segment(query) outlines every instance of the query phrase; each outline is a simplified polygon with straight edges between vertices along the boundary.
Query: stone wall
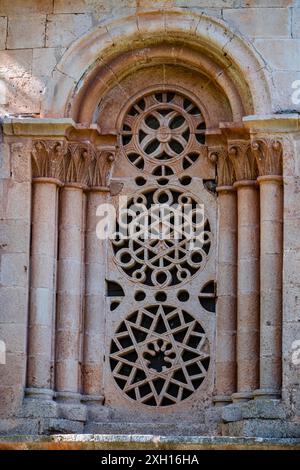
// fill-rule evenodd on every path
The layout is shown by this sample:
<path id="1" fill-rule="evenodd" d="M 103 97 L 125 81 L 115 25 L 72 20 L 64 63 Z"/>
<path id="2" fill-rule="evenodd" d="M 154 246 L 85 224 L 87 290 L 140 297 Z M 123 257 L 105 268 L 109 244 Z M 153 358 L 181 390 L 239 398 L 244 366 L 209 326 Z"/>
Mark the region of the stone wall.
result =
<path id="1" fill-rule="evenodd" d="M 152 9 L 158 9 L 163 12 L 179 8 L 224 19 L 232 30 L 237 30 L 254 45 L 255 49 L 261 54 L 274 83 L 275 89 L 273 100 L 274 111 L 299 110 L 299 105 L 292 103 L 292 83 L 300 78 L 299 66 L 300 60 L 300 3 L 296 0 L 259 1 L 251 0 L 172 0 L 158 1 L 139 0 L 133 1 L 113 0 L 78 0 L 74 1 L 60 0 L 34 0 L 10 2 L 3 0 L 0 5 L 0 113 L 39 114 L 44 91 L 53 70 L 67 48 L 77 39 L 98 25 L 105 24 L 114 19 Z"/>
<path id="2" fill-rule="evenodd" d="M 272 85 L 272 113 L 300 113 L 300 61 L 300 0 L 108 0 L 13 0 L 0 0 L 0 116 L 16 116 L 39 117 L 41 112 L 47 87 L 57 72 L 56 67 L 66 51 L 74 42 L 99 26 L 105 28 L 111 21 L 150 10 L 159 10 L 163 17 L 166 12 L 175 10 L 207 15 L 223 20 L 230 31 L 239 33 L 260 55 L 264 64 L 263 68 Z M 7 338 L 7 373 L 1 374 L 0 393 L 0 418 L 6 418 L 16 412 L 20 407 L 25 380 L 27 337 L 27 313 L 29 282 L 29 265 L 31 194 L 30 153 L 25 139 L 20 138 L 17 144 L 13 138 L 18 129 L 12 129 L 11 137 L 4 139 L 0 136 L 0 191 L 2 224 L 0 246 L 1 288 L 0 339 Z M 300 339 L 300 165 L 299 122 L 293 130 L 293 137 L 287 137 L 286 151 L 284 157 L 284 224 L 283 349 L 284 368 L 283 377 L 283 394 L 290 411 L 300 418 L 300 380 L 299 365 L 292 363 L 293 343 Z M 3 420 L 0 429 L 9 429 L 10 422 Z M 66 81 L 73 81 L 66 73 Z"/>

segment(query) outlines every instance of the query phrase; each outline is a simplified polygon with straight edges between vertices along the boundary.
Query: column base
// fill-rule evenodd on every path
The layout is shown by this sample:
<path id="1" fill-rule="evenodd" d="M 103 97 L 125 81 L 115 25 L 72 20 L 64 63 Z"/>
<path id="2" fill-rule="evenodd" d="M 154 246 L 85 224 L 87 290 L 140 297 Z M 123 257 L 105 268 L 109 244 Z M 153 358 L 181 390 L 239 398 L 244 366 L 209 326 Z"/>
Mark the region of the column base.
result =
<path id="1" fill-rule="evenodd" d="M 255 390 L 254 389 L 253 395 L 255 400 L 260 399 L 280 399 L 281 397 L 281 390 L 279 390 L 268 388 L 263 388 Z"/>
<path id="2" fill-rule="evenodd" d="M 232 401 L 233 403 L 246 402 L 253 399 L 253 392 L 238 392 L 233 394 L 232 395 Z"/>
<path id="3" fill-rule="evenodd" d="M 84 395 L 81 397 L 81 401 L 85 403 L 87 405 L 100 405 L 100 406 L 104 404 L 104 396 L 102 395 Z"/>
<path id="4" fill-rule="evenodd" d="M 80 403 L 81 399 L 81 394 L 80 394 L 76 392 L 61 391 L 57 391 L 56 393 L 55 391 L 55 398 L 57 402 L 64 403 Z"/>
<path id="5" fill-rule="evenodd" d="M 28 398 L 43 400 L 52 400 L 54 396 L 54 391 L 50 389 L 42 388 L 25 388 L 24 393 L 25 391 L 25 397 Z"/>
<path id="6" fill-rule="evenodd" d="M 87 417 L 87 413 L 85 405 L 81 403 L 81 394 L 75 392 L 59 391 L 55 395 L 58 408 L 58 416 L 59 418 L 71 421 L 76 421 L 85 422 Z"/>
<path id="7" fill-rule="evenodd" d="M 84 395 L 82 398 L 82 402 L 86 404 L 87 416 L 87 420 L 93 422 L 100 422 L 104 421 L 108 418 L 109 410 L 104 405 L 104 396 L 100 395 Z"/>
<path id="8" fill-rule="evenodd" d="M 57 406 L 55 401 L 46 399 L 45 398 L 41 399 L 37 397 L 33 397 L 25 397 L 23 401 L 22 408 L 20 413 L 20 417 L 29 419 L 30 418 L 55 418 L 57 415 Z"/>
<path id="9" fill-rule="evenodd" d="M 217 407 L 225 406 L 231 404 L 232 402 L 232 397 L 229 395 L 215 395 L 213 398 L 214 405 Z"/>

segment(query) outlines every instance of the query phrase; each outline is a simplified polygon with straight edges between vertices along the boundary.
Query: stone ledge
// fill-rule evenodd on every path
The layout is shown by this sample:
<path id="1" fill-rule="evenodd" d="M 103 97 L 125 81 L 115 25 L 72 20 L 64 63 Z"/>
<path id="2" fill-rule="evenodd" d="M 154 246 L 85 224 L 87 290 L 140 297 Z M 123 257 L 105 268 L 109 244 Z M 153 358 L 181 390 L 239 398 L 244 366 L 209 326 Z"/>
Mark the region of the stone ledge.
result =
<path id="1" fill-rule="evenodd" d="M 241 412 L 243 419 L 253 419 L 257 418 L 266 419 L 284 419 L 287 417 L 287 413 L 281 401 L 282 400 L 270 399 L 253 400 L 248 402 L 243 405 Z"/>
<path id="2" fill-rule="evenodd" d="M 244 419 L 242 420 L 228 423 L 222 425 L 222 432 L 223 436 L 235 436 L 254 437 L 259 436 L 263 439 L 289 439 L 300 438 L 300 424 L 277 419 Z"/>
<path id="3" fill-rule="evenodd" d="M 292 439 L 280 439 L 249 437 L 248 438 L 236 437 L 214 437 L 192 436 L 184 436 L 180 437 L 172 436 L 138 435 L 114 435 L 92 434 L 81 434 L 61 435 L 41 436 L 32 435 L 0 437 L 0 450 L 10 449 L 11 450 L 76 450 L 130 450 L 147 449 L 160 450 L 173 450 L 247 450 L 300 450 L 300 438 Z"/>

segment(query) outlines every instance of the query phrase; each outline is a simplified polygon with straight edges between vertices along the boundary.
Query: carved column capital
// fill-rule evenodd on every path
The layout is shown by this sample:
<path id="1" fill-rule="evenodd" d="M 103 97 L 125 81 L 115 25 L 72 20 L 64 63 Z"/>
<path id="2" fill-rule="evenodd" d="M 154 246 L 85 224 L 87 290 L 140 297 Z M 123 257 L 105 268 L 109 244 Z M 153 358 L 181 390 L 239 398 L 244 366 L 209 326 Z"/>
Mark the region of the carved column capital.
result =
<path id="1" fill-rule="evenodd" d="M 282 142 L 278 138 L 274 137 L 252 137 L 252 148 L 253 154 L 256 160 L 260 176 L 265 176 L 269 175 L 280 176 L 282 175 L 282 156 L 283 152 L 282 147 Z"/>
<path id="2" fill-rule="evenodd" d="M 228 154 L 233 166 L 236 178 L 237 181 L 248 180 L 255 180 L 258 174 L 257 165 L 251 149 L 251 144 L 249 140 L 234 140 L 228 142 Z"/>
<path id="3" fill-rule="evenodd" d="M 88 171 L 90 163 L 93 157 L 92 158 L 93 151 L 92 147 L 89 143 L 73 142 L 68 142 L 65 156 L 64 161 L 64 183 L 74 183 L 86 186 L 88 182 Z"/>
<path id="4" fill-rule="evenodd" d="M 89 166 L 88 185 L 92 188 L 108 188 L 114 161 L 115 161 L 115 147 L 99 147 L 94 149 L 92 159 Z"/>
<path id="5" fill-rule="evenodd" d="M 209 150 L 209 159 L 217 163 L 217 179 L 218 187 L 227 187 L 232 186 L 235 180 L 235 175 L 233 166 L 231 160 L 229 159 L 227 147 L 220 145 L 220 146 L 210 147 Z"/>
<path id="6" fill-rule="evenodd" d="M 112 166 L 115 160 L 116 146 L 96 146 L 89 142 L 84 142 L 60 140 L 40 140 L 32 140 L 31 152 L 32 168 L 32 178 L 54 178 L 65 184 L 73 184 L 80 185 L 84 187 L 88 186 L 94 188 L 99 188 L 108 189 Z"/>
<path id="7" fill-rule="evenodd" d="M 66 147 L 64 140 L 34 140 L 32 143 L 31 155 L 32 169 L 32 178 L 54 178 L 59 180 L 63 180 L 64 176 L 63 167 L 64 169 L 64 155 Z"/>

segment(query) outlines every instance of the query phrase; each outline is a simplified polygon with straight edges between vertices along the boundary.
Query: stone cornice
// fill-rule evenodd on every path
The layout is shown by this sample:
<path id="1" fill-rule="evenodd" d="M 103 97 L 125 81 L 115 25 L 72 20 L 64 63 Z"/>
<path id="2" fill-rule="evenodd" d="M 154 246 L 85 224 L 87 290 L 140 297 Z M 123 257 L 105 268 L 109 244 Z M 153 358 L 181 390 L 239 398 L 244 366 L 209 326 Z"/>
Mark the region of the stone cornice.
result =
<path id="1" fill-rule="evenodd" d="M 32 167 L 32 176 L 34 180 L 45 178 L 65 184 L 74 184 L 89 188 L 108 188 L 113 163 L 115 159 L 117 135 L 102 135 L 99 128 L 95 123 L 88 126 L 77 124 L 70 118 L 35 118 L 25 117 L 21 118 L 5 117 L 1 120 L 2 134 L 10 141 L 17 142 L 26 140 L 31 157 Z"/>
<path id="2" fill-rule="evenodd" d="M 42 139 L 47 137 L 52 138 L 65 138 L 70 141 L 89 142 L 96 145 L 101 144 L 112 144 L 116 143 L 117 138 L 116 134 L 103 134 L 97 124 L 90 124 L 89 126 L 76 123 L 70 118 L 35 118 L 25 117 L 19 118 L 9 117 L 5 117 L 0 120 L 0 122 L 4 136 L 11 138 L 36 138 L 40 137 Z"/>
<path id="3" fill-rule="evenodd" d="M 41 118 L 18 118 L 4 117 L 1 122 L 4 135 L 9 136 L 30 137 L 34 137 L 38 136 L 42 137 L 47 136 L 52 137 L 65 136 L 68 129 L 72 128 L 76 129 L 76 125 L 72 118 L 62 118 L 58 119 L 50 118 L 45 119 Z"/>
<path id="4" fill-rule="evenodd" d="M 243 120 L 244 127 L 249 130 L 251 134 L 259 132 L 284 134 L 289 133 L 300 131 L 300 115 L 295 113 L 289 114 L 281 114 L 259 115 L 255 115 L 245 116 Z"/>

